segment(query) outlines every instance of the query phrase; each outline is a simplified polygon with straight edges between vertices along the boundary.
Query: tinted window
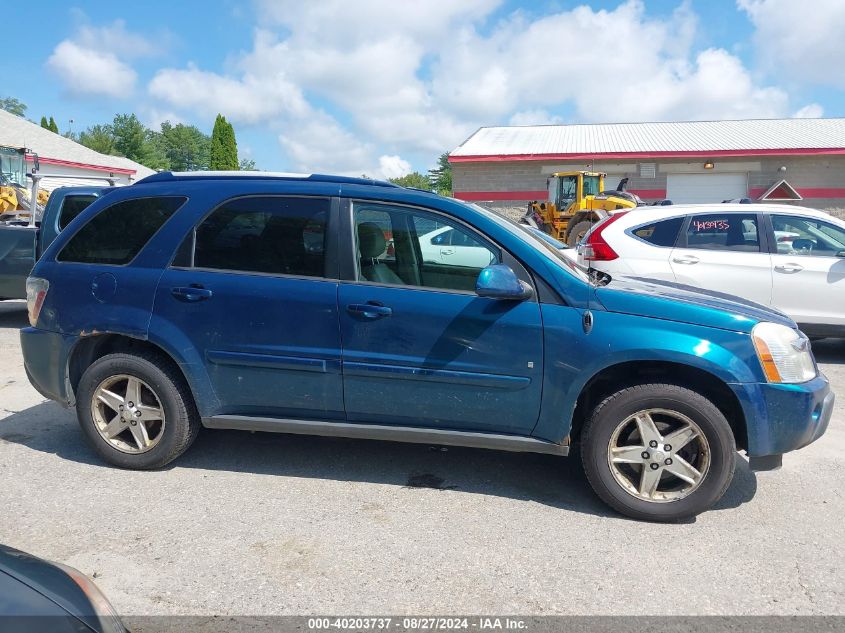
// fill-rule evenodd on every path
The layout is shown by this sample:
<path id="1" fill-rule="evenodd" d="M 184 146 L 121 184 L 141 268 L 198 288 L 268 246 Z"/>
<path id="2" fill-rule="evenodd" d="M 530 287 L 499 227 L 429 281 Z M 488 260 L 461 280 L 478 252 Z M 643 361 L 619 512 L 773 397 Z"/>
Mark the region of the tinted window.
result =
<path id="1" fill-rule="evenodd" d="M 684 217 L 678 217 L 656 222 L 634 229 L 633 234 L 639 238 L 655 246 L 667 247 L 671 247 L 675 245 L 678 234 L 683 224 Z"/>
<path id="2" fill-rule="evenodd" d="M 185 197 L 159 197 L 129 200 L 117 203 L 98 213 L 73 236 L 56 258 L 60 261 L 122 265 L 130 262 L 164 223 L 185 201 Z"/>
<path id="3" fill-rule="evenodd" d="M 499 251 L 470 229 L 436 214 L 378 205 L 366 206 L 363 202 L 355 205 L 355 222 L 358 241 L 359 279 L 372 282 L 452 290 L 473 291 L 479 273 L 484 267 L 500 261 Z"/>
<path id="4" fill-rule="evenodd" d="M 709 214 L 692 216 L 686 232 L 686 243 L 688 248 L 714 250 L 724 250 L 750 252 L 759 252 L 760 248 L 756 214 Z"/>
<path id="5" fill-rule="evenodd" d="M 64 198 L 59 215 L 59 222 L 58 224 L 59 230 L 62 230 L 86 208 L 98 198 L 93 195 L 69 195 Z"/>
<path id="6" fill-rule="evenodd" d="M 281 197 L 252 197 L 230 201 L 213 212 L 196 228 L 194 266 L 203 268 L 316 277 L 325 276 L 325 237 L 330 204 L 329 199 Z M 185 259 L 181 247 L 176 260 Z"/>
<path id="7" fill-rule="evenodd" d="M 778 253 L 792 255 L 829 257 L 836 256 L 841 252 L 845 252 L 845 230 L 835 225 L 815 219 L 796 216 L 771 215 L 774 230 Z"/>

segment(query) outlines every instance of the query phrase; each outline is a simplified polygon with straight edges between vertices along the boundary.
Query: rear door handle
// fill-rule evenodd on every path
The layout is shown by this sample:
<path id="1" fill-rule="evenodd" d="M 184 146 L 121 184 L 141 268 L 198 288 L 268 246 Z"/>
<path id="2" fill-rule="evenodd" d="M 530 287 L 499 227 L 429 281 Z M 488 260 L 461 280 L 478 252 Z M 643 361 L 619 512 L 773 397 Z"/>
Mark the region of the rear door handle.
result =
<path id="1" fill-rule="evenodd" d="M 779 272 L 788 273 L 794 273 L 799 272 L 803 270 L 803 266 L 793 263 L 785 263 L 787 264 L 779 265 L 775 266 L 774 269 Z"/>
<path id="2" fill-rule="evenodd" d="M 441 249 L 440 253 L 442 254 L 440 255 L 450 255 L 455 253 L 454 249 Z"/>
<path id="3" fill-rule="evenodd" d="M 347 305 L 347 310 L 350 314 L 367 319 L 372 320 L 388 317 L 392 315 L 392 309 L 388 307 L 372 302 L 369 302 L 365 304 L 351 304 Z"/>
<path id="4" fill-rule="evenodd" d="M 672 259 L 673 262 L 681 264 L 690 265 L 698 263 L 700 261 L 698 257 L 689 255 L 685 255 L 683 256 L 679 256 Z"/>
<path id="5" fill-rule="evenodd" d="M 196 302 L 206 300 L 212 296 L 212 291 L 200 286 L 189 286 L 187 287 L 175 287 L 171 289 L 171 294 L 179 300 L 186 302 Z"/>

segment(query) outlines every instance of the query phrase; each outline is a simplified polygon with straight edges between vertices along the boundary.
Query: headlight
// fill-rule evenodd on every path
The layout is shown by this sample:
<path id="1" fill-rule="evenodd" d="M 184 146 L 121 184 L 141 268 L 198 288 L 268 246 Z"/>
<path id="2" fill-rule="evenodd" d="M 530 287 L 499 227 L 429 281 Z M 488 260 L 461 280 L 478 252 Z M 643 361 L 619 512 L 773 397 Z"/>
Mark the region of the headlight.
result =
<path id="1" fill-rule="evenodd" d="M 85 575 L 75 568 L 59 563 L 53 562 L 53 564 L 62 569 L 80 588 L 85 594 L 94 610 L 93 614 L 82 613 L 82 615 L 94 615 L 98 619 L 103 633 L 127 633 L 115 609 L 94 583 Z"/>
<path id="2" fill-rule="evenodd" d="M 810 350 L 808 339 L 798 332 L 784 325 L 768 322 L 760 322 L 752 329 L 752 337 L 756 351 L 766 377 L 769 382 L 778 383 L 800 383 L 813 379 L 818 374 Z"/>

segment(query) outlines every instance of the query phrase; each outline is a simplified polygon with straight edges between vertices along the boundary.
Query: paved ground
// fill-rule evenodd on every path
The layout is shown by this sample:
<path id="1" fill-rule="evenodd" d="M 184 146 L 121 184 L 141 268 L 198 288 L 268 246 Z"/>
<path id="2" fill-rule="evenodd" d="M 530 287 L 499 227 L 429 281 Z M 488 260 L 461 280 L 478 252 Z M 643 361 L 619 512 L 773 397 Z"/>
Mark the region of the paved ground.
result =
<path id="1" fill-rule="evenodd" d="M 2 303 L 0 317 L 0 542 L 76 566 L 95 578 L 122 614 L 484 613 L 553 614 L 845 614 L 845 575 L 843 538 L 845 450 L 845 341 L 815 344 L 823 368 L 842 394 L 826 437 L 786 460 L 782 471 L 754 475 L 741 463 L 734 481 L 718 508 L 685 525 L 642 524 L 610 514 L 593 496 L 574 463 L 555 457 L 372 442 L 205 431 L 190 452 L 161 472 L 131 472 L 105 467 L 85 444 L 72 413 L 42 399 L 25 379 L 16 331 L 26 320 L 23 303 Z M 443 489 L 409 487 L 408 482 L 423 480 Z"/>

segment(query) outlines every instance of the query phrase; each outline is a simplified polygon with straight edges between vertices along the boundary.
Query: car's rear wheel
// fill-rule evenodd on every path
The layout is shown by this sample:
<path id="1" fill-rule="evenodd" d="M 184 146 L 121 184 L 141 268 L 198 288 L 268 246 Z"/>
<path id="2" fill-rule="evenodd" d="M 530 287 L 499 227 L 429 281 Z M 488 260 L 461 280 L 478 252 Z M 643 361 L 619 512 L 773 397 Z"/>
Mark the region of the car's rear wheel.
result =
<path id="1" fill-rule="evenodd" d="M 92 446 L 104 460 L 116 466 L 134 469 L 150 469 L 162 467 L 182 454 L 197 436 L 200 427 L 199 416 L 187 385 L 178 370 L 165 358 L 152 353 L 118 353 L 107 355 L 97 360 L 84 372 L 77 390 L 77 415 L 81 427 Z"/>
<path id="2" fill-rule="evenodd" d="M 673 521 L 691 517 L 711 507 L 721 498 L 731 481 L 735 467 L 736 449 L 733 433 L 725 417 L 714 404 L 701 395 L 682 387 L 664 384 L 647 384 L 624 389 L 604 399 L 593 411 L 582 432 L 582 461 L 589 481 L 599 497 L 616 510 L 633 518 L 657 521 Z"/>

